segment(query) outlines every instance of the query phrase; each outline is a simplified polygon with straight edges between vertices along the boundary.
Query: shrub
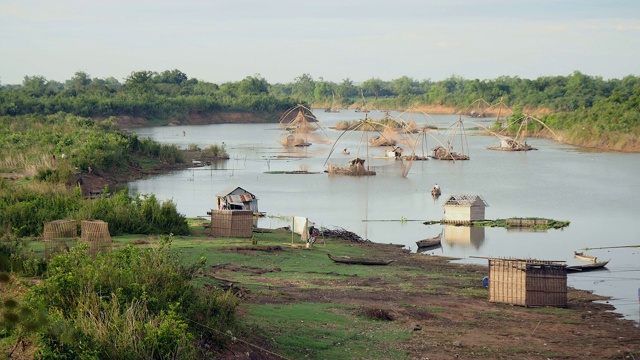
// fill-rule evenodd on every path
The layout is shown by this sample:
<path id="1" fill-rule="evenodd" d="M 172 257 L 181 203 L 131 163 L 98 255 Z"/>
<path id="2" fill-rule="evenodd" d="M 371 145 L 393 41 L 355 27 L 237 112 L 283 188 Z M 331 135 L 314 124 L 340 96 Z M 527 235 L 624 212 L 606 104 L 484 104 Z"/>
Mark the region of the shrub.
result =
<path id="1" fill-rule="evenodd" d="M 206 148 L 202 151 L 202 158 L 207 159 L 228 159 L 229 157 L 228 153 L 226 151 L 226 147 L 224 144 L 222 145 L 213 144 Z"/>
<path id="2" fill-rule="evenodd" d="M 73 248 L 70 252 L 53 257 L 50 262 L 48 276 L 39 286 L 32 288 L 26 297 L 31 308 L 42 308 L 48 311 L 51 322 L 48 331 L 42 333 L 40 341 L 41 357 L 55 359 L 77 358 L 186 359 L 200 357 L 215 349 L 207 347 L 214 343 L 220 346 L 224 341 L 222 334 L 236 327 L 235 310 L 238 304 L 237 299 L 229 292 L 199 290 L 191 282 L 192 275 L 203 264 L 195 264 L 187 268 L 179 264 L 177 254 L 171 250 L 172 237 L 168 236 L 150 249 L 141 249 L 128 246 L 120 251 L 99 255 L 94 260 L 86 255 L 87 244 L 82 244 Z"/>

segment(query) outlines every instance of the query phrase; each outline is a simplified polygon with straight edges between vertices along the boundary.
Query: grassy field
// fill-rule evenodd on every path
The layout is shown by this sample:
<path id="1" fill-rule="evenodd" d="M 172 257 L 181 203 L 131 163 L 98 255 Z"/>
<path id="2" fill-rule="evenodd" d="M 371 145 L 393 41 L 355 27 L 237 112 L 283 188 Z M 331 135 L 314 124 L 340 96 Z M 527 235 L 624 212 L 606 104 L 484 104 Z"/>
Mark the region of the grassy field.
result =
<path id="1" fill-rule="evenodd" d="M 192 236 L 174 236 L 171 245 L 185 265 L 204 263 L 194 280 L 201 288 L 219 287 L 234 292 L 241 301 L 238 313 L 244 325 L 242 332 L 225 334 L 230 340 L 229 346 L 220 355 L 221 359 L 420 359 L 532 358 L 638 358 L 640 354 L 640 331 L 632 322 L 618 319 L 609 305 L 592 302 L 601 298 L 587 292 L 568 289 L 568 306 L 564 308 L 528 308 L 488 302 L 487 290 L 481 284 L 488 272 L 485 266 L 451 264 L 447 258 L 409 253 L 396 246 L 320 237 L 312 249 L 307 249 L 298 237 L 285 230 L 254 232 L 252 238 L 211 238 L 200 220 L 190 220 Z M 114 251 L 130 244 L 140 248 L 156 246 L 160 239 L 150 236 L 128 235 L 113 237 Z M 371 266 L 334 263 L 326 254 L 395 260 L 388 266 Z M 33 248 L 40 254 L 44 248 L 41 242 L 35 242 Z"/>
<path id="2" fill-rule="evenodd" d="M 241 307 L 247 326 L 247 339 L 236 338 L 255 353 L 272 351 L 285 358 L 296 358 L 339 359 L 348 354 L 348 358 L 403 358 L 406 354 L 390 345 L 409 340 L 412 331 L 392 321 L 380 321 L 363 306 L 327 303 L 320 299 L 293 303 L 260 302 L 260 297 L 266 299 L 280 296 L 278 289 L 268 285 L 273 282 L 284 282 L 303 291 L 316 292 L 338 289 L 380 291 L 385 289 L 348 283 L 350 278 L 373 278 L 403 286 L 397 275 L 402 268 L 386 267 L 382 273 L 380 267 L 335 264 L 325 255 L 330 251 L 335 254 L 354 256 L 381 256 L 345 240 L 326 239 L 308 251 L 295 235 L 293 246 L 290 232 L 256 233 L 252 239 L 193 237 L 175 237 L 171 247 L 180 252 L 185 264 L 194 263 L 205 257 L 205 269 L 196 280 L 202 286 L 214 286 L 221 283 L 234 282 L 236 290 L 247 300 Z M 141 239 L 137 236 L 123 236 L 113 238 L 115 249 L 130 244 L 138 246 L 153 246 L 154 238 Z M 203 235 L 205 229 L 195 226 L 193 231 Z M 254 344 L 264 340 L 266 344 Z M 255 334 L 262 340 L 256 340 Z"/>

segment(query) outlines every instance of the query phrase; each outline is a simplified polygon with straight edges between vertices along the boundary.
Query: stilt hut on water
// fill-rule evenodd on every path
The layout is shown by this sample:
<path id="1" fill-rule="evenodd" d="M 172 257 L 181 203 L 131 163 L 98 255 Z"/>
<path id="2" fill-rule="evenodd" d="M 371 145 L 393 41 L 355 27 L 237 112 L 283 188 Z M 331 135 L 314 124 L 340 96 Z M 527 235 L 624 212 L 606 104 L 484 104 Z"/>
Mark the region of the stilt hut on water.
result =
<path id="1" fill-rule="evenodd" d="M 469 224 L 473 221 L 480 220 L 485 220 L 485 208 L 489 206 L 480 195 L 450 195 L 443 205 L 444 209 L 444 217 L 442 223 L 459 224 Z"/>
<path id="2" fill-rule="evenodd" d="M 258 207 L 258 200 L 255 195 L 240 187 L 235 186 L 231 186 L 216 194 L 217 197 L 216 204 L 218 210 L 238 210 L 251 211 L 255 214 L 259 214 Z"/>
<path id="3" fill-rule="evenodd" d="M 552 261 L 545 261 L 530 259 L 509 259 L 489 258 L 489 302 L 504 303 L 529 307 L 540 307 L 544 306 L 567 307 L 567 270 L 564 262 Z"/>

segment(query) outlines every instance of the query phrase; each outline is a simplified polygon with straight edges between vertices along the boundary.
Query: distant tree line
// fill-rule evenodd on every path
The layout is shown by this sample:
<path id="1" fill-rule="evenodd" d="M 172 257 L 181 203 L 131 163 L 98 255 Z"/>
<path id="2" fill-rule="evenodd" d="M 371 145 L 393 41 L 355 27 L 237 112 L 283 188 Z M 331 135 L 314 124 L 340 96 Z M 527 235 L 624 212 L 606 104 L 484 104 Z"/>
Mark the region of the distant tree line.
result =
<path id="1" fill-rule="evenodd" d="M 22 85 L 0 85 L 0 115 L 20 115 L 34 113 L 49 114 L 64 112 L 87 117 L 123 115 L 154 117 L 179 116 L 186 113 L 227 110 L 258 111 L 266 112 L 284 110 L 299 102 L 311 104 L 325 103 L 337 99 L 344 107 L 359 102 L 364 97 L 367 101 L 386 104 L 388 108 L 400 109 L 418 105 L 440 105 L 466 109 L 479 99 L 492 103 L 502 100 L 508 106 L 518 106 L 524 108 L 544 108 L 554 111 L 571 111 L 589 108 L 599 101 L 614 96 L 617 102 L 626 100 L 640 85 L 640 78 L 631 75 L 621 79 L 606 80 L 576 72 L 568 76 L 545 76 L 533 80 L 505 76 L 489 80 L 467 80 L 455 75 L 441 81 L 418 80 L 405 76 L 387 82 L 374 77 L 357 85 L 348 78 L 339 83 L 314 78 L 309 74 L 304 74 L 285 84 L 270 84 L 259 75 L 249 76 L 239 82 L 230 82 L 219 85 L 191 78 L 179 70 L 167 70 L 162 72 L 141 71 L 133 72 L 121 83 L 113 77 L 104 79 L 92 78 L 86 73 L 80 71 L 63 83 L 37 76 L 25 76 Z"/>
<path id="2" fill-rule="evenodd" d="M 579 143 L 590 137 L 601 136 L 603 132 L 613 132 L 613 138 L 619 137 L 616 133 L 633 135 L 626 142 L 637 142 L 640 118 L 638 95 L 640 91 L 640 77 L 630 75 L 618 80 L 589 76 L 577 71 L 568 76 L 546 76 L 531 80 L 505 76 L 489 80 L 467 80 L 455 75 L 441 81 L 418 80 L 405 76 L 389 81 L 373 78 L 358 84 L 348 78 L 338 83 L 314 78 L 309 74 L 303 74 L 290 83 L 271 84 L 259 75 L 249 76 L 239 82 L 230 82 L 219 85 L 190 78 L 180 70 L 167 70 L 162 72 L 140 71 L 131 73 L 122 83 L 112 77 L 104 79 L 92 78 L 84 72 L 77 72 L 74 77 L 62 83 L 48 80 L 40 76 L 26 76 L 21 85 L 0 86 L 0 115 L 51 114 L 62 112 L 88 117 L 104 117 L 124 115 L 158 119 L 184 118 L 193 113 L 203 114 L 221 111 L 263 112 L 268 121 L 276 121 L 282 112 L 298 103 L 309 104 L 318 107 L 337 105 L 342 107 L 364 105 L 381 109 L 405 110 L 414 107 L 436 105 L 468 110 L 480 103 L 489 104 L 503 103 L 505 107 L 529 110 L 543 109 L 553 114 L 544 119 L 556 128 L 571 131 L 571 136 Z"/>
<path id="3" fill-rule="evenodd" d="M 289 98 L 277 97 L 269 93 L 269 84 L 260 76 L 248 77 L 238 82 L 232 82 L 220 85 L 188 78 L 186 74 L 178 70 L 168 70 L 160 73 L 145 71 L 134 72 L 121 83 L 113 77 L 104 79 L 92 78 L 85 72 L 77 72 L 75 76 L 63 83 L 47 79 L 41 76 L 25 76 L 22 85 L 7 85 L 0 87 L 0 115 L 53 114 L 61 112 L 87 117 L 104 117 L 124 115 L 145 117 L 151 119 L 183 118 L 190 113 L 204 113 L 220 111 L 239 111 L 273 113 L 282 112 L 296 104 Z"/>

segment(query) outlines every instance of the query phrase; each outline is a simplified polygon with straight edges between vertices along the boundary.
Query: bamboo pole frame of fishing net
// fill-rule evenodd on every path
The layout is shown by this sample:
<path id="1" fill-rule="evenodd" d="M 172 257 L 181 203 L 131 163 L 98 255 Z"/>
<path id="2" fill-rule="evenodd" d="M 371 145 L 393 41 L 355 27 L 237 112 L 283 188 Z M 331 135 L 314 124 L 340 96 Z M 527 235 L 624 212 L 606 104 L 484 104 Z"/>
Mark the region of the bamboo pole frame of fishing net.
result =
<path id="1" fill-rule="evenodd" d="M 77 241 L 78 223 L 76 220 L 57 220 L 44 223 L 44 231 L 43 236 L 45 244 L 45 258 L 48 259 L 54 254 L 66 251 Z"/>
<path id="2" fill-rule="evenodd" d="M 112 243 L 108 227 L 108 223 L 100 220 L 83 220 L 81 223 L 81 240 L 89 245 L 88 253 L 91 257 L 95 257 L 97 253 L 104 253 L 110 251 Z"/>

